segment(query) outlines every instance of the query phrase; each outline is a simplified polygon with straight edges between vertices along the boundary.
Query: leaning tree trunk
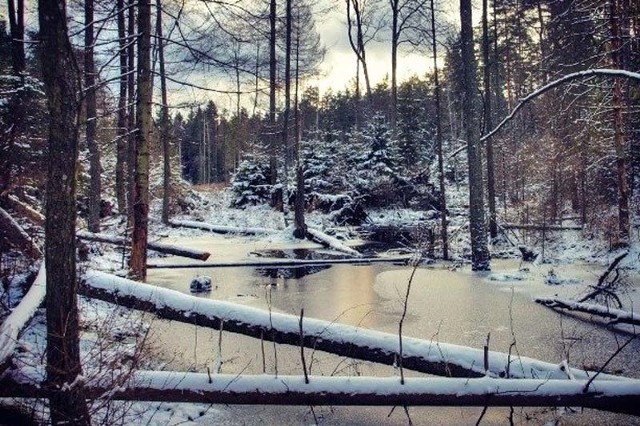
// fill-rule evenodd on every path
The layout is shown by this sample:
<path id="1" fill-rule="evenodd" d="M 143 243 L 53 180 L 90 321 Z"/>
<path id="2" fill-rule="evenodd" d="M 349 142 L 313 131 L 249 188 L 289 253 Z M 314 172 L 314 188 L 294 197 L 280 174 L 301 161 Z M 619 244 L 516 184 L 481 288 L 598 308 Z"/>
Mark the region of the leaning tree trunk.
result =
<path id="1" fill-rule="evenodd" d="M 481 149 L 479 130 L 477 89 L 476 78 L 476 64 L 474 51 L 471 0 L 460 0 L 462 65 L 463 73 L 463 100 L 462 104 L 463 122 L 467 143 L 470 203 L 470 225 L 472 260 L 472 270 L 490 270 L 490 257 L 487 245 L 487 238 L 485 225 Z"/>
<path id="2" fill-rule="evenodd" d="M 39 0 L 40 49 L 43 78 L 49 115 L 49 123 L 46 200 L 45 245 L 46 279 L 49 284 L 46 293 L 47 341 L 47 387 L 51 390 L 50 411 L 52 424 L 88 425 L 90 421 L 82 384 L 78 379 L 82 374 L 80 359 L 75 251 L 76 191 L 76 177 L 75 168 L 78 155 L 79 75 L 79 71 L 67 33 L 66 5 L 64 0 L 52 1 Z"/>
<path id="3" fill-rule="evenodd" d="M 136 152 L 134 178 L 134 188 L 132 244 L 130 263 L 131 274 L 138 279 L 144 279 L 146 275 L 149 199 L 149 149 L 152 126 L 151 118 L 152 88 L 151 65 L 151 15 L 150 0 L 140 0 L 138 4 L 138 44 L 137 49 L 138 57 L 136 111 Z"/>
<path id="4" fill-rule="evenodd" d="M 97 121 L 97 114 L 95 80 L 94 51 L 94 0 L 85 0 L 85 41 L 84 64 L 85 90 L 86 120 L 86 141 L 89 154 L 89 165 L 90 185 L 88 197 L 88 229 L 92 232 L 100 232 L 100 212 L 101 190 L 101 174 L 100 153 L 96 139 Z"/>

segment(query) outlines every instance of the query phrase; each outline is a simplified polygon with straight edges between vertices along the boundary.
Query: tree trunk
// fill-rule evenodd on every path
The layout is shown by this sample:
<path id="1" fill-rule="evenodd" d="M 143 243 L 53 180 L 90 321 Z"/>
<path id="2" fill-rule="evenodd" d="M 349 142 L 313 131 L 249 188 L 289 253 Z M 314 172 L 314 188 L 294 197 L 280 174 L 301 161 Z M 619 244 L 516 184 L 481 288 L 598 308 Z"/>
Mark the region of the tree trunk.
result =
<path id="1" fill-rule="evenodd" d="M 625 125 L 623 113 L 623 108 L 625 105 L 625 99 L 622 87 L 623 83 L 621 79 L 617 78 L 614 80 L 613 97 L 612 101 L 613 105 L 614 145 L 616 154 L 616 169 L 618 192 L 618 243 L 624 245 L 628 245 L 629 241 L 630 224 L 629 205 L 629 187 L 625 147 L 626 143 L 624 131 Z M 609 0 L 610 18 L 610 55 L 613 68 L 619 69 L 623 69 L 624 61 L 622 54 L 622 45 L 620 25 L 620 16 L 621 12 L 618 6 L 618 0 Z"/>
<path id="2" fill-rule="evenodd" d="M 277 164 L 277 149 L 276 126 L 276 106 L 277 62 L 276 50 L 277 38 L 277 28 L 276 24 L 277 18 L 277 9 L 276 0 L 270 0 L 270 26 L 269 83 L 269 127 L 268 131 L 270 171 L 270 183 L 272 187 L 272 196 L 271 203 L 273 207 L 279 208 L 282 203 L 281 195 L 275 189 L 278 177 Z"/>
<path id="3" fill-rule="evenodd" d="M 294 237 L 301 239 L 305 238 L 307 228 L 304 215 L 305 209 L 304 169 L 301 160 L 300 146 L 301 138 L 301 129 L 299 105 L 299 76 L 300 42 L 301 25 L 300 20 L 299 7 L 296 19 L 296 62 L 294 107 L 295 143 L 296 175 L 296 191 L 294 211 Z"/>
<path id="4" fill-rule="evenodd" d="M 139 0 L 138 5 L 138 43 L 137 47 L 138 59 L 136 109 L 136 152 L 133 214 L 132 245 L 130 263 L 131 274 L 138 279 L 146 279 L 146 270 L 149 200 L 149 149 L 152 127 L 151 105 L 152 101 L 152 83 L 150 55 L 151 51 L 151 15 L 150 0 Z"/>
<path id="5" fill-rule="evenodd" d="M 467 144 L 469 179 L 471 249 L 472 261 L 472 269 L 477 271 L 490 270 L 490 256 L 487 246 L 487 240 L 484 209 L 481 148 L 479 130 L 477 89 L 476 78 L 476 63 L 474 53 L 471 0 L 460 0 L 462 62 L 463 68 L 463 99 L 462 103 L 463 119 Z"/>
<path id="6" fill-rule="evenodd" d="M 12 181 L 12 175 L 15 159 L 14 148 L 16 139 L 23 132 L 25 111 L 23 100 L 23 90 L 15 90 L 15 93 L 9 98 L 8 109 L 8 129 L 1 128 L 0 130 L 7 133 L 6 143 L 4 140 L 0 145 L 0 194 L 4 193 L 11 187 Z M 24 87 L 25 79 L 24 71 L 26 62 L 24 44 L 24 0 L 18 0 L 16 5 L 13 0 L 8 0 L 8 8 L 11 43 L 11 49 L 12 71 L 14 76 L 18 77 L 20 87 Z"/>
<path id="7" fill-rule="evenodd" d="M 448 260 L 449 256 L 448 251 L 448 234 L 445 179 L 442 130 L 441 115 L 441 92 L 437 60 L 437 41 L 435 21 L 435 9 L 434 0 L 430 0 L 431 20 L 431 32 L 433 56 L 435 104 L 436 124 L 436 138 L 438 161 L 438 177 L 440 193 L 440 201 L 441 225 L 440 234 L 442 242 L 442 253 L 443 259 Z"/>
<path id="8" fill-rule="evenodd" d="M 288 182 L 290 161 L 289 134 L 290 102 L 291 104 L 291 55 L 292 33 L 292 0 L 286 0 L 286 24 L 285 57 L 285 103 L 283 115 L 282 132 L 282 143 L 284 159 L 284 175 L 282 179 L 283 185 L 283 209 L 285 228 L 289 223 L 289 205 Z"/>
<path id="9" fill-rule="evenodd" d="M 89 165 L 90 185 L 88 197 L 88 229 L 92 232 L 100 232 L 100 212 L 101 190 L 101 174 L 100 151 L 96 140 L 97 120 L 96 92 L 95 85 L 96 81 L 94 59 L 94 0 L 86 0 L 84 5 L 85 19 L 85 40 L 84 63 L 85 96 L 86 118 L 86 141 L 89 154 Z"/>
<path id="10" fill-rule="evenodd" d="M 125 21 L 124 0 L 117 0 L 117 20 L 119 44 L 120 76 L 117 121 L 117 130 L 115 179 L 116 193 L 118 211 L 121 215 L 126 211 L 127 187 L 125 175 L 125 171 L 127 166 L 127 136 L 128 132 L 127 121 L 127 73 L 128 69 L 127 60 L 127 48 Z"/>
<path id="11" fill-rule="evenodd" d="M 493 126 L 492 117 L 492 103 L 491 96 L 492 92 L 491 79 L 491 66 L 489 58 L 488 10 L 488 0 L 483 0 L 482 3 L 483 12 L 482 17 L 482 35 L 483 69 L 484 103 L 485 132 L 491 130 Z M 494 164 L 493 143 L 491 137 L 485 141 L 486 147 L 487 190 L 489 213 L 489 233 L 492 240 L 497 237 L 496 206 L 495 183 L 495 171 Z"/>
<path id="12" fill-rule="evenodd" d="M 161 95 L 160 139 L 163 150 L 163 193 L 162 216 L 162 221 L 165 225 L 169 223 L 170 215 L 171 187 L 171 139 L 168 106 L 167 95 L 167 86 L 165 70 L 164 45 L 162 23 L 162 5 L 161 0 L 156 0 L 157 7 L 156 14 L 156 31 L 158 39 L 158 53 L 160 77 Z"/>
<path id="13" fill-rule="evenodd" d="M 136 13 L 136 0 L 128 0 L 128 6 L 127 29 L 127 39 L 128 47 L 127 51 L 128 73 L 127 85 L 128 123 L 128 154 L 128 201 L 127 212 L 129 225 L 133 222 L 134 190 L 135 174 L 137 150 L 136 133 L 136 112 L 135 103 L 136 89 L 135 84 L 136 77 L 135 72 L 136 68 L 135 61 L 135 49 L 137 41 L 135 33 Z"/>
<path id="14" fill-rule="evenodd" d="M 83 393 L 83 384 L 77 380 L 82 374 L 80 359 L 77 296 L 75 237 L 76 205 L 76 177 L 75 168 L 78 155 L 78 135 L 80 74 L 67 33 L 66 5 L 64 0 L 54 1 L 39 0 L 39 16 L 41 65 L 49 115 L 48 155 L 47 168 L 45 239 L 46 280 L 48 284 L 46 295 L 47 339 L 47 387 L 52 392 L 49 402 L 52 425 L 90 425 L 90 419 Z"/>
<path id="15" fill-rule="evenodd" d="M 396 129 L 397 109 L 398 100 L 397 95 L 397 59 L 399 40 L 398 20 L 399 16 L 399 0 L 390 0 L 392 16 L 391 50 L 391 96 L 390 119 L 391 128 Z"/>

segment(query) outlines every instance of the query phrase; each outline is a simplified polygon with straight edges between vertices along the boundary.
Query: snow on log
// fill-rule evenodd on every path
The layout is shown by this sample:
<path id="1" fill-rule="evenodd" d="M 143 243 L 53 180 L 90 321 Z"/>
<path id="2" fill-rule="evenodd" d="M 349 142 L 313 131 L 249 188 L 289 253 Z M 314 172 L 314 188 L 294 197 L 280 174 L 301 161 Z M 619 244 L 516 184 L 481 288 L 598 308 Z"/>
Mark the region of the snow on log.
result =
<path id="1" fill-rule="evenodd" d="M 202 222 L 182 220 L 169 220 L 169 225 L 176 227 L 181 227 L 204 230 L 216 233 L 225 234 L 257 235 L 258 234 L 268 234 L 274 232 L 271 230 L 266 228 L 252 227 L 235 227 L 220 225 L 216 225 Z"/>
<path id="2" fill-rule="evenodd" d="M 409 256 L 396 256 L 392 257 L 368 258 L 330 259 L 262 259 L 259 261 L 248 261 L 232 262 L 181 264 L 162 264 L 158 263 L 146 265 L 151 269 L 189 269 L 196 268 L 200 269 L 207 268 L 224 268 L 247 267 L 255 267 L 274 268 L 289 267 L 293 268 L 298 267 L 344 264 L 367 265 L 377 263 L 406 264 L 415 257 Z"/>
<path id="3" fill-rule="evenodd" d="M 42 253 L 41 251 L 30 237 L 22 228 L 4 209 L 0 208 L 0 239 L 3 239 L 28 256 L 33 259 L 42 258 Z"/>
<path id="4" fill-rule="evenodd" d="M 155 313 L 158 317 L 218 329 L 224 321 L 224 330 L 289 345 L 300 346 L 299 321 L 298 316 L 266 311 L 228 302 L 195 297 L 175 291 L 114 276 L 100 272 L 88 272 L 84 278 L 84 283 L 79 290 L 80 294 L 134 309 Z M 307 318 L 304 324 L 304 346 L 310 348 L 346 357 L 390 365 L 395 365 L 399 347 L 398 335 L 315 319 Z M 485 375 L 484 360 L 484 350 L 408 337 L 403 337 L 403 368 L 443 376 L 466 377 L 479 377 Z M 516 356 L 498 352 L 489 352 L 489 375 L 497 377 L 563 379 L 573 376 L 578 380 L 588 379 L 592 373 L 576 369 L 567 372 L 563 364 L 552 364 L 529 358 Z M 600 374 L 598 380 L 628 380 L 617 376 Z"/>
<path id="5" fill-rule="evenodd" d="M 148 242 L 148 249 L 162 253 L 172 255 L 190 258 L 204 261 L 208 259 L 210 255 L 210 253 L 198 250 L 185 248 L 172 245 L 158 243 L 152 242 Z M 125 238 L 119 236 L 96 233 L 92 233 L 87 231 L 77 231 L 76 235 L 79 239 L 118 245 L 124 245 L 128 244 Z"/>
<path id="6" fill-rule="evenodd" d="M 5 204 L 17 213 L 29 219 L 33 223 L 39 226 L 44 226 L 45 216 L 22 201 L 14 195 L 7 195 L 2 199 Z"/>
<path id="7" fill-rule="evenodd" d="M 314 241 L 319 243 L 327 247 L 350 255 L 356 257 L 360 257 L 363 255 L 355 250 L 348 247 L 339 240 L 335 238 L 330 236 L 319 230 L 312 228 L 307 228 L 307 233 L 310 238 Z"/>
<path id="8" fill-rule="evenodd" d="M 0 326 L 0 374 L 7 368 L 6 362 L 12 355 L 16 347 L 18 338 L 20 333 L 28 323 L 44 300 L 46 293 L 46 270 L 43 262 L 36 277 L 34 282 L 19 304 L 3 322 Z"/>
<path id="9" fill-rule="evenodd" d="M 86 383 L 83 390 L 89 399 L 107 398 L 113 400 L 181 402 L 224 404 L 359 406 L 530 406 L 567 406 L 593 408 L 616 412 L 639 415 L 640 380 L 631 380 L 624 382 L 599 381 L 589 384 L 584 380 L 501 379 L 485 377 L 472 379 L 454 378 L 407 378 L 403 385 L 398 377 L 329 376 L 311 376 L 308 383 L 300 376 L 245 375 L 190 373 L 166 371 L 136 371 L 126 385 L 111 388 L 95 383 Z M 30 369 L 17 370 L 0 381 L 0 397 L 47 397 L 47 388 L 40 383 L 37 374 L 31 374 Z"/>
<path id="10" fill-rule="evenodd" d="M 614 324 L 625 324 L 640 325 L 640 315 L 635 313 L 618 309 L 609 308 L 601 305 L 581 302 L 553 297 L 540 297 L 535 299 L 535 302 L 551 308 L 558 308 L 595 315 L 610 319 L 609 323 Z"/>
<path id="11" fill-rule="evenodd" d="M 581 230 L 584 228 L 579 225 L 563 225 L 565 226 L 557 225 L 548 225 L 526 224 L 515 224 L 507 223 L 501 226 L 505 229 L 513 229 L 530 230 L 551 231 L 574 230 Z"/>

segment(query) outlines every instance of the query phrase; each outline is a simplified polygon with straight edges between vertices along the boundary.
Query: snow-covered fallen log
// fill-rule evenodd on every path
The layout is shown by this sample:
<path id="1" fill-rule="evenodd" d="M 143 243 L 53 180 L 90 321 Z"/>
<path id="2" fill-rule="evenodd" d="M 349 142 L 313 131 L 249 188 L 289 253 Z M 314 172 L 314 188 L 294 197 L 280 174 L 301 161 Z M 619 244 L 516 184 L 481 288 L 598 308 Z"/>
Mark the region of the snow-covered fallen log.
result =
<path id="1" fill-rule="evenodd" d="M 625 324 L 640 325 L 640 315 L 635 313 L 623 310 L 610 308 L 596 304 L 580 302 L 572 300 L 564 299 L 557 297 L 539 297 L 534 300 L 540 304 L 553 308 L 565 309 L 578 312 L 594 315 L 610 319 L 609 323 L 614 324 Z"/>
<path id="2" fill-rule="evenodd" d="M 150 269 L 164 269 L 221 268 L 244 267 L 253 267 L 276 268 L 288 267 L 293 268 L 297 267 L 316 266 L 340 264 L 365 265 L 376 263 L 384 263 L 405 264 L 414 258 L 411 256 L 396 256 L 392 257 L 368 258 L 330 259 L 261 259 L 257 261 L 221 262 L 205 263 L 181 264 L 177 263 L 173 264 L 162 264 L 158 263 L 146 265 Z"/>
<path id="3" fill-rule="evenodd" d="M 312 228 L 307 228 L 307 233 L 313 241 L 317 242 L 327 247 L 350 255 L 356 257 L 360 257 L 363 255 L 355 250 L 348 247 L 343 243 L 339 240 L 335 238 L 330 236 L 319 230 Z"/>
<path id="4" fill-rule="evenodd" d="M 44 226 L 45 216 L 27 204 L 23 202 L 17 197 L 9 194 L 5 198 L 4 196 L 2 200 L 4 203 L 18 214 L 29 219 L 33 223 L 40 226 Z"/>
<path id="5" fill-rule="evenodd" d="M 30 237 L 22 228 L 4 209 L 0 208 L 0 240 L 5 239 L 9 244 L 14 246 L 25 254 L 33 259 L 36 259 L 42 257 L 42 252 Z"/>
<path id="6" fill-rule="evenodd" d="M 625 382 L 598 381 L 590 384 L 585 392 L 587 380 L 498 379 L 485 377 L 473 379 L 451 378 L 407 378 L 403 385 L 398 377 L 377 377 L 311 376 L 308 383 L 300 376 L 240 375 L 191 373 L 159 371 L 137 371 L 126 385 L 111 388 L 89 382 L 84 385 L 85 395 L 91 399 L 179 402 L 195 402 L 221 404 L 295 405 L 390 406 L 540 406 L 544 407 L 563 406 L 583 407 L 639 415 L 640 381 L 632 380 Z M 17 371 L 0 381 L 0 397 L 47 397 L 47 389 L 38 382 L 38 376 L 25 369 Z"/>
<path id="7" fill-rule="evenodd" d="M 252 227 L 235 227 L 220 225 L 216 225 L 202 222 L 183 220 L 169 220 L 169 225 L 176 227 L 182 227 L 194 229 L 198 229 L 223 234 L 257 235 L 260 234 L 268 234 L 274 231 L 266 228 Z"/>
<path id="8" fill-rule="evenodd" d="M 210 253 L 199 250 L 192 249 L 165 244 L 152 242 L 149 242 L 147 248 L 151 250 L 166 254 L 190 258 L 204 261 L 208 259 L 210 255 Z M 117 245 L 124 245 L 128 244 L 125 238 L 119 236 L 97 233 L 93 233 L 86 231 L 77 231 L 76 236 L 80 239 L 90 241 L 99 242 Z"/>
<path id="9" fill-rule="evenodd" d="M 266 311 L 233 303 L 195 297 L 172 290 L 133 281 L 99 272 L 88 272 L 84 278 L 84 283 L 79 290 L 80 294 L 131 308 L 153 313 L 161 318 L 196 324 L 200 326 L 218 329 L 223 321 L 223 330 L 289 345 L 300 346 L 299 320 L 297 316 Z M 342 356 L 395 366 L 399 346 L 398 335 L 305 317 L 303 346 Z M 403 337 L 403 367 L 410 370 L 443 376 L 466 377 L 479 377 L 485 375 L 484 362 L 484 350 L 408 337 Z M 562 364 L 554 364 L 528 358 L 490 351 L 488 359 L 488 374 L 496 377 L 565 379 L 571 376 L 578 380 L 586 379 L 593 374 L 576 368 L 568 372 Z M 617 376 L 600 374 L 598 380 L 628 380 Z"/>
<path id="10" fill-rule="evenodd" d="M 552 231 L 575 230 L 581 230 L 584 228 L 579 225 L 554 225 L 524 224 L 518 224 L 506 223 L 501 226 L 505 229 L 535 230 L 544 231 Z"/>
<path id="11" fill-rule="evenodd" d="M 46 293 L 46 270 L 43 262 L 36 277 L 34 282 L 19 304 L 13 310 L 9 316 L 4 320 L 0 326 L 0 374 L 7 368 L 7 361 L 11 357 L 15 350 L 20 332 L 24 329 L 44 300 Z"/>

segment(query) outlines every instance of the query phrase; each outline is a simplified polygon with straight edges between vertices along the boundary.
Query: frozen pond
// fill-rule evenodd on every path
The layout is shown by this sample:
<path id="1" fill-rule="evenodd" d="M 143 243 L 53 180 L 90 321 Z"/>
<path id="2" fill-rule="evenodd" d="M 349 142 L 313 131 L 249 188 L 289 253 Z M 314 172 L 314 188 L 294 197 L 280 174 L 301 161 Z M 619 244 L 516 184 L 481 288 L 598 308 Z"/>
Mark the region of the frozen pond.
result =
<path id="1" fill-rule="evenodd" d="M 490 350 L 506 352 L 515 340 L 518 354 L 557 363 L 567 358 L 573 366 L 596 368 L 604 363 L 627 336 L 553 311 L 533 303 L 532 296 L 557 294 L 571 296 L 581 292 L 581 285 L 547 286 L 543 279 L 551 268 L 560 277 L 595 283 L 601 269 L 588 266 L 530 266 L 529 272 L 519 274 L 520 280 L 504 280 L 518 271 L 519 260 L 493 260 L 493 273 L 472 273 L 467 267 L 455 270 L 446 266 L 419 267 L 412 283 L 404 335 L 481 348 L 490 332 Z M 297 279 L 265 276 L 252 268 L 150 269 L 148 281 L 189 294 L 190 279 L 199 275 L 212 276 L 215 289 L 201 296 L 267 309 L 298 315 L 303 308 L 306 316 L 396 333 L 411 268 L 382 264 L 364 266 L 337 265 Z M 170 360 L 171 368 L 204 371 L 215 364 L 219 337 L 217 331 L 163 321 L 155 321 L 152 327 L 156 343 Z M 205 412 L 221 424 L 314 424 L 308 407 L 214 407 Z M 247 260 L 250 252 L 289 246 L 283 243 L 211 235 L 174 241 L 179 244 L 211 251 L 211 262 Z M 224 332 L 222 339 L 223 373 L 261 374 L 264 365 L 260 341 Z M 389 418 L 390 408 L 327 407 L 314 409 L 322 424 L 407 424 L 403 409 L 397 408 Z M 389 376 L 399 374 L 393 368 L 307 351 L 307 364 L 311 360 L 313 374 L 364 375 Z M 410 408 L 413 424 L 475 424 L 481 409 L 442 408 Z M 281 374 L 301 374 L 299 349 L 280 345 L 274 350 L 273 344 L 267 342 L 264 349 L 268 374 L 277 370 Z M 609 365 L 608 371 L 639 377 L 640 341 L 635 341 Z M 590 411 L 561 416 L 563 424 L 611 423 L 640 423 L 637 419 Z M 533 424 L 544 424 L 558 414 L 552 410 L 515 409 L 514 421 L 521 424 L 527 416 L 533 416 Z M 489 409 L 482 424 L 508 424 L 509 409 Z M 176 258 L 153 259 L 153 263 L 176 263 Z M 318 248 L 314 243 L 302 242 L 295 247 Z"/>

